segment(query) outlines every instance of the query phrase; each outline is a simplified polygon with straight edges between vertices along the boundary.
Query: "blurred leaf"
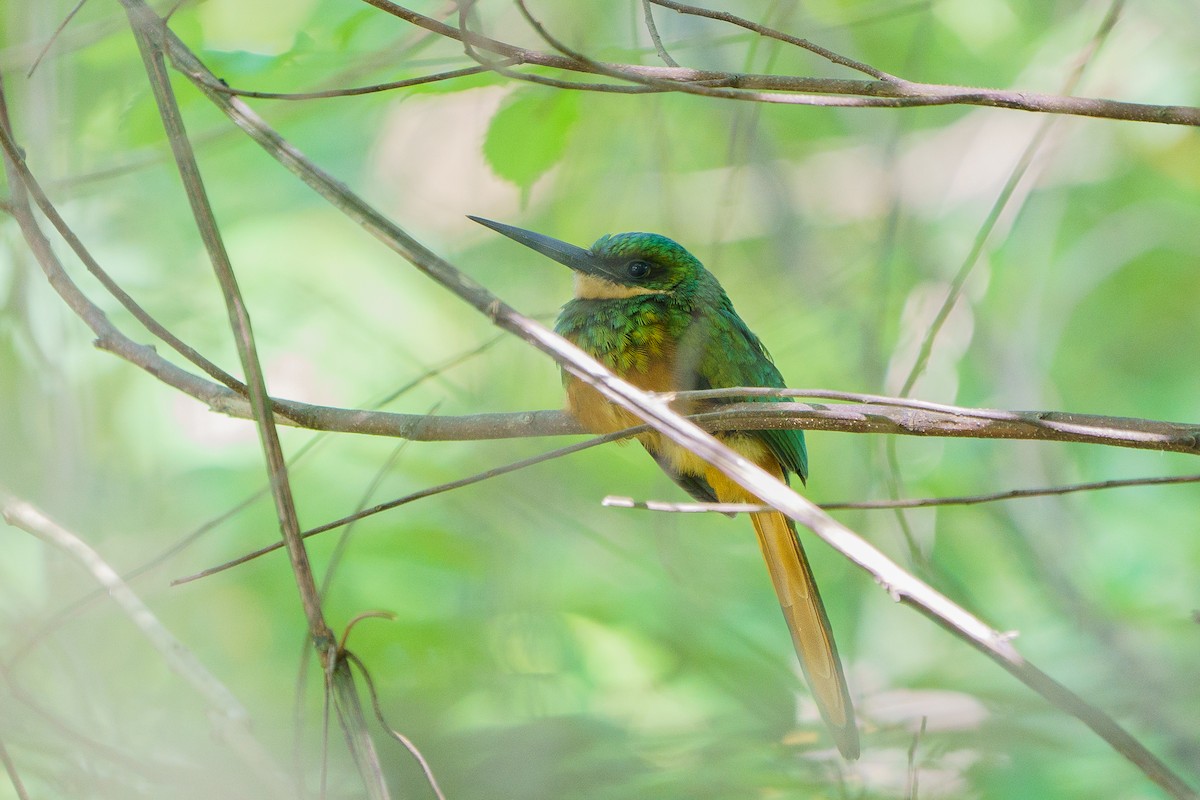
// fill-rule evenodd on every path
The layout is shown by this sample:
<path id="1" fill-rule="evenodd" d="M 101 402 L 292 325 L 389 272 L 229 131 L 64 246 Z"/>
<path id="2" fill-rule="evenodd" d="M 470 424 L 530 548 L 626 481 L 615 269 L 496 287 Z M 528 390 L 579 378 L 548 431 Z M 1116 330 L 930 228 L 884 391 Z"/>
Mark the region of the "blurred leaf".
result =
<path id="1" fill-rule="evenodd" d="M 483 148 L 484 156 L 496 174 L 521 188 L 523 204 L 533 183 L 562 159 L 572 129 L 578 117 L 578 93 L 539 87 L 526 87 L 512 93 L 491 120 Z"/>

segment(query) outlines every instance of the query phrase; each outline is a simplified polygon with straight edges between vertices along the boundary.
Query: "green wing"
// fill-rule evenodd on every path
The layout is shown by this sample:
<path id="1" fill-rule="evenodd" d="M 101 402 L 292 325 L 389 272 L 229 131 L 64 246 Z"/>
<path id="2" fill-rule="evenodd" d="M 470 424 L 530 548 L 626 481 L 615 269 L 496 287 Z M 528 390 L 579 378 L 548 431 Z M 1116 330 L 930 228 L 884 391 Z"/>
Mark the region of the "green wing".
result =
<path id="1" fill-rule="evenodd" d="M 702 353 L 698 360 L 695 379 L 696 388 L 726 388 L 739 386 L 786 387 L 784 380 L 763 344 L 735 312 L 728 298 L 724 297 L 716 314 L 692 328 L 695 337 L 704 337 L 703 346 L 695 348 Z M 781 430 L 750 431 L 764 442 L 786 470 L 797 474 L 803 483 L 808 477 L 807 454 L 803 430 Z M 757 402 L 781 402 L 780 398 L 749 398 Z"/>

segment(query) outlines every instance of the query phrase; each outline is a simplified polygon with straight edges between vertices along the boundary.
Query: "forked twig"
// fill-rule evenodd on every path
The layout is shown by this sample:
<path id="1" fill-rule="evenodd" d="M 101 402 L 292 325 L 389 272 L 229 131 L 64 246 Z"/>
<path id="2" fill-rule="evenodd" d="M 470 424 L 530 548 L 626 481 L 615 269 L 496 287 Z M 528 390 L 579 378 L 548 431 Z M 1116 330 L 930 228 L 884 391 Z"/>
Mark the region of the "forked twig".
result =
<path id="1" fill-rule="evenodd" d="M 522 80 L 591 91 L 679 91 L 726 99 L 787 104 L 850 107 L 914 107 L 958 104 L 1155 123 L 1200 126 L 1200 107 L 1172 105 L 1168 106 L 1027 92 L 906 81 L 829 79 L 784 75 L 762 75 L 629 64 L 603 65 L 592 60 L 545 53 L 516 46 L 473 32 L 460 30 L 388 0 L 363 0 L 363 2 L 436 34 L 527 64 L 544 66 L 574 72 L 603 74 L 636 84 L 573 84 L 540 75 L 512 71 L 503 73 Z"/>

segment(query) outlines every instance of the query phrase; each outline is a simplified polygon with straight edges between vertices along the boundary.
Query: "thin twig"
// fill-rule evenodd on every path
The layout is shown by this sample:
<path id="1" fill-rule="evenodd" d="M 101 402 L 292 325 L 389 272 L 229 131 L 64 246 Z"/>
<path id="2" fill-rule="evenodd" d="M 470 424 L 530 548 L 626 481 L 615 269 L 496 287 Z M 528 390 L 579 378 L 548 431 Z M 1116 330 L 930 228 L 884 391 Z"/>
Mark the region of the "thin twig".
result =
<path id="1" fill-rule="evenodd" d="M 0 738 L 0 762 L 2 762 L 18 800 L 31 800 L 26 790 L 15 763 L 12 759 L 2 738 Z"/>
<path id="2" fill-rule="evenodd" d="M 365 509 L 305 531 L 302 535 L 306 538 L 344 526 L 373 515 L 428 497 L 447 492 L 522 469 L 629 436 L 646 429 L 645 425 L 606 435 L 524 459 L 409 494 L 399 498 Z M 171 586 L 179 585 L 210 576 L 245 563 L 279 549 L 282 545 L 279 541 L 271 544 L 227 562 L 172 581 Z"/>
<path id="3" fill-rule="evenodd" d="M 970 505 L 1009 500 L 1129 487 L 1185 484 L 1200 482 L 1200 474 L 1181 476 L 1165 476 L 1131 479 L 1118 479 L 1053 487 L 1008 490 L 1003 492 L 963 496 L 862 501 L 821 502 L 817 506 L 825 510 L 865 510 Z M 724 514 L 753 513 L 771 510 L 769 506 L 746 503 L 722 503 L 647 501 L 639 501 L 623 496 L 607 496 L 602 501 L 603 506 L 677 513 L 720 513 Z"/>
<path id="4" fill-rule="evenodd" d="M 438 800 L 446 800 L 445 795 L 437 781 L 434 773 L 426 758 L 411 740 L 397 729 L 390 725 L 385 716 L 372 677 L 359 657 L 350 651 L 345 651 L 343 656 L 357 666 L 367 684 L 368 692 L 377 720 L 387 733 L 404 747 L 417 762 L 423 773 L 425 778 Z"/>
<path id="5" fill-rule="evenodd" d="M 643 12 L 646 28 L 655 49 L 660 58 L 670 67 L 679 67 L 680 65 L 672 57 L 664 46 L 660 36 L 654 19 L 650 0 L 642 0 L 642 4 Z"/>
<path id="6" fill-rule="evenodd" d="M 464 42 L 472 47 L 516 59 L 519 64 L 539 65 L 575 72 L 608 74 L 642 84 L 642 91 L 686 91 L 720 98 L 775 103 L 853 107 L 912 107 L 960 104 L 1151 123 L 1200 126 L 1200 107 L 1153 105 L 1101 99 L 1051 95 L 1041 93 L 905 81 L 891 82 L 882 80 L 862 81 L 797 76 L 759 75 L 641 65 L 600 66 L 590 60 L 580 60 L 519 47 L 445 24 L 387 0 L 362 0 L 368 4 L 436 34 Z M 631 91 L 631 87 L 606 84 L 575 85 L 558 82 L 570 88 L 598 91 Z M 547 83 L 554 79 L 513 72 L 513 77 Z M 696 84 L 712 82 L 719 88 L 710 90 Z M 839 95 L 843 97 L 822 97 L 817 94 Z"/>
<path id="7" fill-rule="evenodd" d="M 1058 118 L 1051 116 L 1041 122 L 1025 147 L 975 237 L 971 247 L 947 289 L 946 296 L 925 332 L 917 356 L 904 381 L 898 394 L 908 395 L 925 369 L 932 352 L 932 347 L 950 314 L 960 298 L 970 275 L 973 271 L 995 227 Z M 1069 94 L 1079 83 L 1087 66 L 1115 25 L 1125 0 L 1115 0 L 1072 71 L 1063 83 L 1062 94 Z"/>
<path id="8" fill-rule="evenodd" d="M 246 709 L 223 683 L 217 678 L 175 637 L 100 555 L 77 535 L 57 524 L 31 504 L 0 492 L 0 515 L 8 524 L 21 529 L 67 554 L 88 572 L 160 655 L 166 665 L 200 695 L 214 712 L 212 718 L 218 725 L 221 735 L 242 758 L 281 796 L 288 782 L 283 772 L 274 762 L 267 750 L 252 734 Z"/>
<path id="9" fill-rule="evenodd" d="M 725 11 L 715 11 L 670 0 L 644 0 L 659 6 L 673 10 L 683 14 L 698 16 L 728 23 L 753 32 L 761 36 L 778 40 L 802 48 L 822 57 L 833 63 L 861 72 L 881 81 L 892 83 L 905 83 L 901 79 L 869 65 L 847 57 L 812 42 L 754 22 Z"/>
<path id="10" fill-rule="evenodd" d="M 87 2 L 87 0 L 79 0 L 76 4 L 65 16 L 48 39 L 33 61 L 26 74 L 27 78 L 31 77 L 59 37 L 71 21 Z"/>
<path id="11" fill-rule="evenodd" d="M 271 92 L 240 89 L 228 86 L 218 81 L 211 85 L 212 90 L 242 97 L 273 100 L 296 101 L 357 96 L 379 93 L 474 75 L 492 71 L 490 67 L 478 65 L 420 76 L 412 78 L 367 86 L 306 92 Z M 516 60 L 508 59 L 511 64 Z"/>

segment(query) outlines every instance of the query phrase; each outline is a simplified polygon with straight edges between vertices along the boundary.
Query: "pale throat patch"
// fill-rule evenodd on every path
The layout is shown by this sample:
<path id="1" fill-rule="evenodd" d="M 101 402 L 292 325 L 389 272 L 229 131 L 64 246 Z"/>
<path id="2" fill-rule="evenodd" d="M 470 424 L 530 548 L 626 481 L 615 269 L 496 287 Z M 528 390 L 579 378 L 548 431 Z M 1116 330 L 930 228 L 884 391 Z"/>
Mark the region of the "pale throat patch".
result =
<path id="1" fill-rule="evenodd" d="M 574 272 L 575 297 L 581 299 L 621 299 L 650 294 L 666 294 L 667 290 L 653 289 L 645 287 L 629 286 L 613 283 L 594 276 L 579 272 Z"/>

